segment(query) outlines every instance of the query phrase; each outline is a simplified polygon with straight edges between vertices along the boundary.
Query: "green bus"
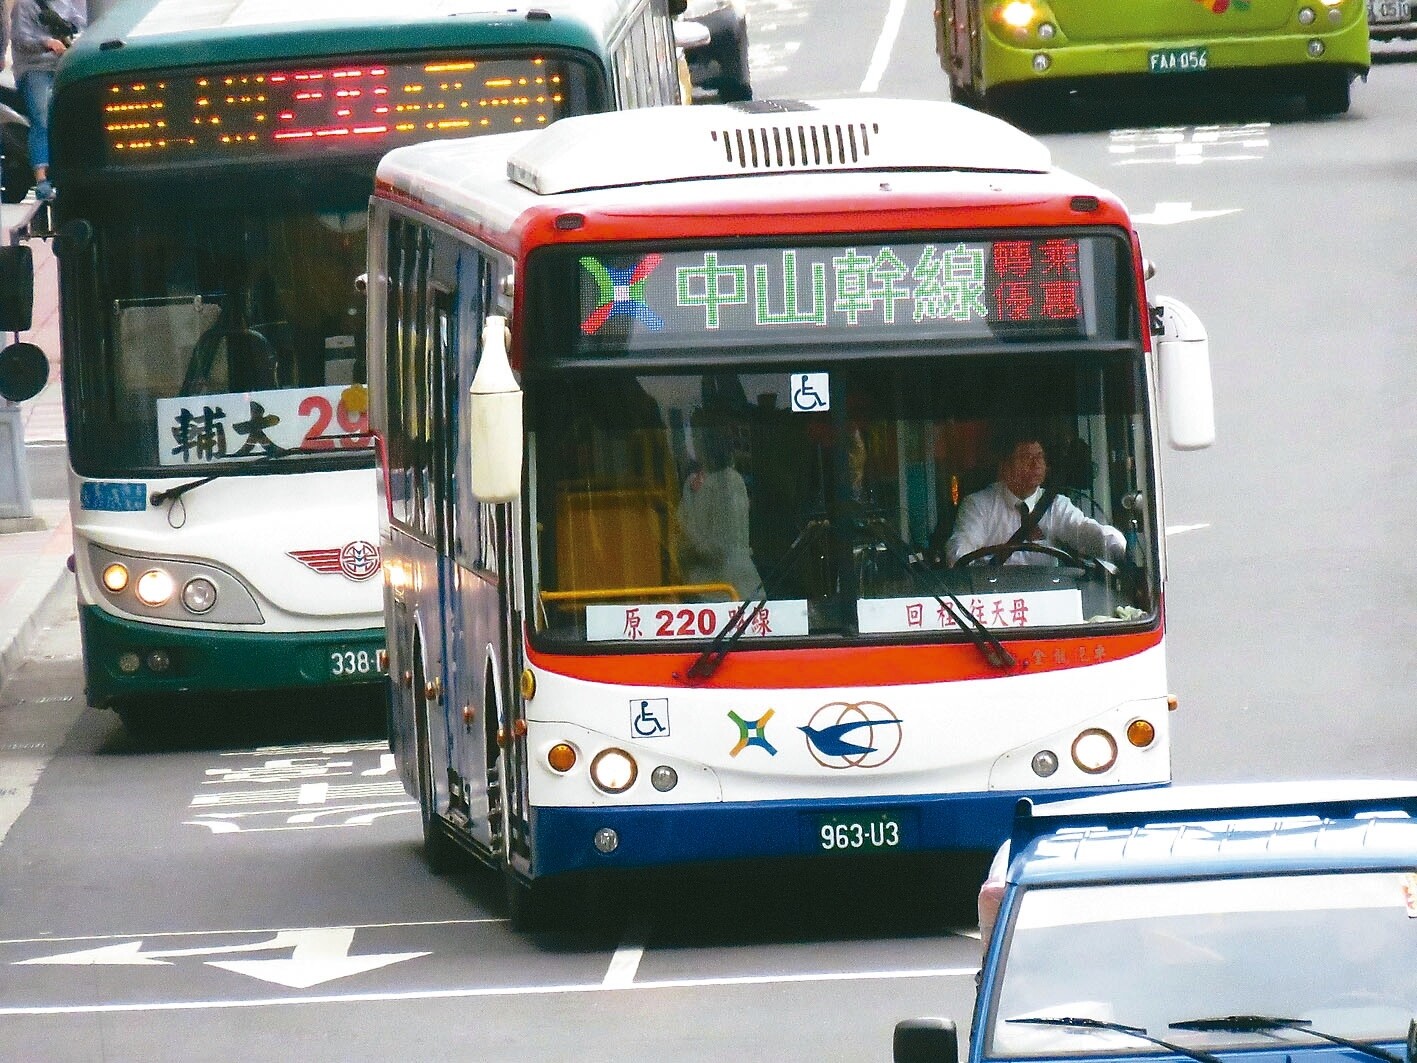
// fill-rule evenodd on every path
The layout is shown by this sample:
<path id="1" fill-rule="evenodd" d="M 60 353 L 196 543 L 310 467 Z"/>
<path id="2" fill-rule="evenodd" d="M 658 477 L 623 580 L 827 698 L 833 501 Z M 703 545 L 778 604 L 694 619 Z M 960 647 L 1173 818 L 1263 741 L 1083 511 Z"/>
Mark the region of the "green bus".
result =
<path id="1" fill-rule="evenodd" d="M 1082 93 L 1151 88 L 1184 94 L 1199 87 L 1301 93 L 1313 115 L 1331 115 L 1348 111 L 1351 81 L 1367 74 L 1370 63 L 1367 11 L 1364 0 L 1165 0 L 1141 5 L 1129 0 L 935 0 L 936 46 L 955 100 L 999 113 L 1020 112 L 1069 91 Z"/>
<path id="2" fill-rule="evenodd" d="M 376 460 L 367 426 L 364 301 L 367 211 L 377 161 L 393 147 L 426 140 L 539 128 L 567 115 L 681 102 L 670 0 L 400 1 L 306 0 L 280 5 L 256 1 L 135 0 L 115 7 L 82 34 L 55 77 L 52 154 L 75 559 L 88 699 L 135 724 L 201 703 L 183 695 L 343 686 L 382 698 L 384 664 Z"/>

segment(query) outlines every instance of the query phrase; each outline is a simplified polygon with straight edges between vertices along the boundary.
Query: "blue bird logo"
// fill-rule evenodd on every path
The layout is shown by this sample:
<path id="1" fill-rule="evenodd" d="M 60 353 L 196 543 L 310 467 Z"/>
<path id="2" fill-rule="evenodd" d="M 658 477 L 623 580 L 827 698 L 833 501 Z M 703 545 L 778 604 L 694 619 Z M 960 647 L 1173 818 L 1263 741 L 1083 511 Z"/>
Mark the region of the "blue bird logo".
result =
<path id="1" fill-rule="evenodd" d="M 874 768 L 890 760 L 900 748 L 902 721 L 886 706 L 877 702 L 846 703 L 836 702 L 823 706 L 814 713 L 810 722 L 797 728 L 805 735 L 811 755 L 825 767 L 837 768 L 850 767 Z M 891 727 L 894 731 L 878 736 L 876 727 Z M 825 726 L 814 726 L 818 720 L 822 720 Z M 854 734 L 864 729 L 866 734 Z"/>

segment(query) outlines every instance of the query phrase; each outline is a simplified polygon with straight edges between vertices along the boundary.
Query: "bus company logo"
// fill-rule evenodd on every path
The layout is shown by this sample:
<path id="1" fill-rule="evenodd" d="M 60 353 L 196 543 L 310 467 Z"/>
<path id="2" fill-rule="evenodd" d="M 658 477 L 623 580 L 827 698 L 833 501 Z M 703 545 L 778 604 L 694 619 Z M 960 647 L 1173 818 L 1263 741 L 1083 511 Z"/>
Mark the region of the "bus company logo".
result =
<path id="1" fill-rule="evenodd" d="M 1223 14 L 1232 8 L 1242 12 L 1250 10 L 1252 0 L 1196 0 L 1215 14 Z"/>
<path id="2" fill-rule="evenodd" d="M 582 333 L 588 336 L 597 334 L 607 321 L 619 317 L 628 317 L 653 331 L 663 330 L 664 322 L 644 301 L 644 283 L 662 260 L 662 254 L 652 253 L 643 257 L 632 267 L 620 269 L 609 267 L 596 258 L 588 255 L 580 258 L 580 264 L 595 281 L 599 292 L 599 301 L 595 309 L 581 324 Z"/>
<path id="3" fill-rule="evenodd" d="M 367 541 L 357 540 L 346 544 L 340 548 L 331 548 L 291 551 L 287 554 L 314 571 L 323 574 L 342 574 L 351 581 L 360 582 L 367 580 L 379 570 L 381 561 L 379 548 Z"/>
<path id="4" fill-rule="evenodd" d="M 734 711 L 730 710 L 727 716 L 737 726 L 739 733 L 738 741 L 729 751 L 730 756 L 735 757 L 746 748 L 754 746 L 764 749 L 770 756 L 776 756 L 777 750 L 766 737 L 766 726 L 775 713 L 775 709 L 769 708 L 761 716 L 754 720 L 745 720 Z"/>
<path id="5" fill-rule="evenodd" d="M 808 724 L 799 728 L 804 733 L 809 753 L 822 766 L 834 769 L 880 767 L 892 759 L 899 750 L 902 739 L 902 722 L 890 708 L 878 702 L 864 701 L 857 703 L 831 702 L 816 710 Z"/>

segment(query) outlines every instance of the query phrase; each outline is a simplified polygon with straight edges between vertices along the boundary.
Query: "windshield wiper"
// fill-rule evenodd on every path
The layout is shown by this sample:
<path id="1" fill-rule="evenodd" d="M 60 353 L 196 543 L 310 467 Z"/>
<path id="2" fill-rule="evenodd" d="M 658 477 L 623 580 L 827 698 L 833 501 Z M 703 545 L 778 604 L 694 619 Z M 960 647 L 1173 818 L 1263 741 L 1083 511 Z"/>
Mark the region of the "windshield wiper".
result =
<path id="1" fill-rule="evenodd" d="M 820 531 L 828 526 L 826 518 L 816 517 L 807 521 L 801 532 L 769 573 L 762 578 L 757 593 L 752 601 L 745 601 L 730 617 L 709 646 L 696 659 L 686 672 L 687 678 L 704 679 L 712 676 L 732 649 L 748 629 L 753 620 L 766 605 L 769 598 L 769 586 L 776 583 L 787 571 L 806 546 Z"/>
<path id="2" fill-rule="evenodd" d="M 1394 1063 L 1407 1063 L 1401 1056 L 1376 1046 L 1314 1029 L 1309 1020 L 1259 1015 L 1242 1014 L 1173 1022 L 1168 1024 L 1170 1028 L 1194 1031 L 1262 1032 L 1286 1029 L 1299 1031 L 1328 1042 L 1353 1049 L 1367 1055 Z"/>
<path id="3" fill-rule="evenodd" d="M 1002 671 L 1017 668 L 1017 660 L 993 632 L 968 609 L 956 594 L 941 584 L 934 572 L 923 566 L 917 555 L 913 554 L 881 516 L 871 515 L 860 519 L 860 529 L 873 532 L 875 542 L 884 547 L 903 567 L 917 588 L 923 589 L 969 636 L 991 667 Z M 954 608 L 945 603 L 946 596 Z"/>
<path id="4" fill-rule="evenodd" d="M 217 473 L 182 483 L 151 495 L 149 501 L 150 507 L 157 507 L 167 502 L 176 501 L 190 491 L 222 477 L 237 468 L 247 468 L 251 466 L 265 463 L 294 454 L 311 453 L 310 449 L 304 447 L 286 448 L 277 447 L 253 459 L 236 464 Z M 318 436 L 319 440 L 361 439 L 370 437 L 370 433 L 363 432 Z"/>
<path id="5" fill-rule="evenodd" d="M 1144 1028 L 1078 1016 L 1038 1016 L 1009 1018 L 1003 1021 L 1010 1023 L 1049 1025 L 1080 1029 L 1105 1030 L 1118 1032 L 1141 1039 L 1176 1053 L 1204 1063 L 1222 1063 L 1218 1056 L 1203 1050 L 1193 1049 L 1150 1035 Z"/>
<path id="6" fill-rule="evenodd" d="M 902 565 L 916 586 L 927 592 L 970 638 L 991 667 L 1001 670 L 1017 668 L 1017 660 L 995 635 L 975 616 L 953 592 L 941 586 L 933 573 L 921 566 L 880 516 L 835 518 L 850 521 L 857 530 L 870 531 L 873 542 L 878 543 Z M 768 587 L 779 579 L 800 554 L 805 545 L 819 533 L 833 524 L 832 518 L 816 517 L 809 521 L 775 567 L 762 581 L 759 594 L 733 613 L 708 648 L 703 651 L 687 671 L 688 678 L 701 679 L 712 676 L 746 631 L 769 599 Z"/>

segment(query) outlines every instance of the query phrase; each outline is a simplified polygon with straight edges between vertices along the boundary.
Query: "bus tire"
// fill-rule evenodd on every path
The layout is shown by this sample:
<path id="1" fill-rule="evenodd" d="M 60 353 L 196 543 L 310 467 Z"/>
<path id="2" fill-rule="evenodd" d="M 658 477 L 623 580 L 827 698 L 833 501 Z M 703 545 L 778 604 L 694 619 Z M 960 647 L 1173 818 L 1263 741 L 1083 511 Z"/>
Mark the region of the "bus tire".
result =
<path id="1" fill-rule="evenodd" d="M 442 818 L 436 811 L 436 790 L 433 780 L 428 705 L 422 693 L 425 687 L 420 647 L 415 646 L 413 654 L 413 689 L 417 751 L 419 800 L 422 831 L 422 849 L 425 862 L 434 875 L 446 874 L 457 867 L 461 854 L 457 845 L 450 836 Z"/>
<path id="2" fill-rule="evenodd" d="M 513 929 L 519 932 L 560 929 L 574 926 L 584 921 L 587 898 L 587 887 L 574 875 L 528 881 L 504 866 L 503 875 L 508 916 Z"/>
<path id="3" fill-rule="evenodd" d="M 1346 72 L 1336 72 L 1314 82 L 1305 93 L 1306 104 L 1310 115 L 1315 117 L 1339 115 L 1347 112 L 1350 107 L 1350 80 Z"/>
<path id="4" fill-rule="evenodd" d="M 171 719 L 171 714 L 159 705 L 142 703 L 135 699 L 122 699 L 112 702 L 111 707 L 118 716 L 127 735 L 134 743 L 145 746 L 150 745 L 161 739 L 167 728 L 163 725 Z"/>

